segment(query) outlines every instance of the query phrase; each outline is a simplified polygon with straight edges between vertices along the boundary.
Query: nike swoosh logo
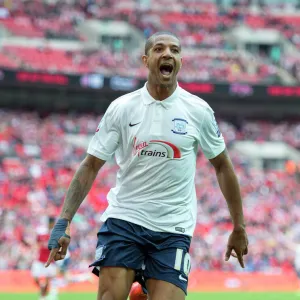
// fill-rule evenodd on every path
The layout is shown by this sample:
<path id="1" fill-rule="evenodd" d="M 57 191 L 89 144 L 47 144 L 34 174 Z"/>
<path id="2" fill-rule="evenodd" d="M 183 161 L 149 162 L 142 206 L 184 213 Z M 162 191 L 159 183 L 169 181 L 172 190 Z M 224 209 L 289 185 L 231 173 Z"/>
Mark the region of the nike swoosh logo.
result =
<path id="1" fill-rule="evenodd" d="M 141 123 L 142 122 L 140 122 L 133 124 L 129 123 L 129 126 L 132 127 L 137 125 Z"/>
<path id="2" fill-rule="evenodd" d="M 187 279 L 185 278 L 180 274 L 179 277 L 180 280 L 187 282 Z"/>

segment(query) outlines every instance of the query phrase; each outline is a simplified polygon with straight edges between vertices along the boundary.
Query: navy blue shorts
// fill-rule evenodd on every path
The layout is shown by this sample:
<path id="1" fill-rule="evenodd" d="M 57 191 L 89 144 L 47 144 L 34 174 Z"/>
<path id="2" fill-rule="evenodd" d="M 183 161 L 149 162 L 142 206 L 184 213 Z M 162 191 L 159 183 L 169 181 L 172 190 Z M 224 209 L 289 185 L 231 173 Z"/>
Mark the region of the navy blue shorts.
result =
<path id="1" fill-rule="evenodd" d="M 95 258 L 95 262 L 89 266 L 94 266 L 93 273 L 99 276 L 100 266 L 121 267 L 129 268 L 136 270 L 136 281 L 140 282 L 145 290 L 145 283 L 149 278 L 153 279 L 162 280 L 173 284 L 179 287 L 187 294 L 188 276 L 191 268 L 189 250 L 191 241 L 191 237 L 183 235 L 164 232 L 156 232 L 126 221 L 112 218 L 109 218 L 102 226 L 97 234 L 98 239 Z"/>

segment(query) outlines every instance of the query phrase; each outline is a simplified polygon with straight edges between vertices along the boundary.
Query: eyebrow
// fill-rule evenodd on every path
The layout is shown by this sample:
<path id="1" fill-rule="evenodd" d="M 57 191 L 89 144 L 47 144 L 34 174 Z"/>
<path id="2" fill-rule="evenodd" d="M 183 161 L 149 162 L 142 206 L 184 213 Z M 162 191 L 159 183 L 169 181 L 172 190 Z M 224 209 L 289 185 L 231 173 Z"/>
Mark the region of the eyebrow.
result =
<path id="1" fill-rule="evenodd" d="M 158 43 L 154 44 L 152 48 L 156 47 L 157 46 L 163 46 L 167 45 L 161 42 Z M 181 45 L 171 44 L 171 47 L 175 47 L 179 49 L 181 49 Z"/>

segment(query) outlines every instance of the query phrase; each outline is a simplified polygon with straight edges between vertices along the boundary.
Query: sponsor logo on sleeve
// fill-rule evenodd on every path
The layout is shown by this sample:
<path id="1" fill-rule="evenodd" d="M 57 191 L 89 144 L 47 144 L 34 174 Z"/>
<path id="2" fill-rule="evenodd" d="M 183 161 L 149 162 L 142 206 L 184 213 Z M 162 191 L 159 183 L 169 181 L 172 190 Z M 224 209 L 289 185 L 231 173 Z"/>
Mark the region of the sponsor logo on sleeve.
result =
<path id="1" fill-rule="evenodd" d="M 221 133 L 218 126 L 217 122 L 215 118 L 213 118 L 213 122 L 212 120 L 213 126 L 218 137 L 220 137 Z"/>
<path id="2" fill-rule="evenodd" d="M 101 125 L 104 119 L 104 117 L 102 117 L 102 118 L 95 132 L 95 133 L 99 132 Z"/>

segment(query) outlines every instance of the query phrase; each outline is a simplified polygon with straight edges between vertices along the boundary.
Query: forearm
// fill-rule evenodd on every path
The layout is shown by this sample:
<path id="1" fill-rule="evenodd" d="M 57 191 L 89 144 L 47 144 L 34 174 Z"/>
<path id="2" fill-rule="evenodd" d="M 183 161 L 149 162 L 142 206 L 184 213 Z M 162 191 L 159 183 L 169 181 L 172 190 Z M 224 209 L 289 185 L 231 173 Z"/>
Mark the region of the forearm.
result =
<path id="1" fill-rule="evenodd" d="M 217 171 L 217 176 L 220 188 L 226 200 L 229 209 L 233 224 L 235 228 L 245 227 L 245 224 L 243 212 L 242 202 L 239 185 L 238 181 L 231 163 L 223 164 Z"/>
<path id="2" fill-rule="evenodd" d="M 98 171 L 94 170 L 92 165 L 84 160 L 75 174 L 72 180 L 68 189 L 62 210 L 60 217 L 71 221 L 84 199 L 90 190 L 93 183 L 97 175 Z"/>

